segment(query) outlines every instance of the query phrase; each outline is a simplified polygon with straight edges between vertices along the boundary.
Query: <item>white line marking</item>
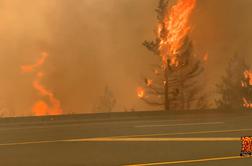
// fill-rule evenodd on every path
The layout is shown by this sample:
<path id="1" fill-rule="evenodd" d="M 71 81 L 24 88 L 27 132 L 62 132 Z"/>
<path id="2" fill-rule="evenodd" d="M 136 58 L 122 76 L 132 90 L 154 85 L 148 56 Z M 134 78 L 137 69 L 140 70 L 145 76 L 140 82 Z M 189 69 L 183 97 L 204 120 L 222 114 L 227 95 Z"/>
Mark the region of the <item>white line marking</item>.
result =
<path id="1" fill-rule="evenodd" d="M 170 124 L 156 125 L 144 125 L 134 126 L 138 128 L 142 128 L 157 127 L 165 127 L 180 126 L 189 126 L 204 125 L 211 125 L 224 124 L 224 122 L 209 122 L 205 123 L 189 123 L 175 124 Z"/>
<path id="2" fill-rule="evenodd" d="M 0 144 L 0 146 L 10 146 L 21 145 L 40 144 L 50 143 L 69 142 L 217 142 L 236 141 L 240 141 L 240 136 L 239 138 L 231 137 L 221 137 L 213 138 L 215 137 L 205 138 L 116 138 L 110 137 L 112 138 L 92 138 L 74 139 L 57 140 L 41 141 L 36 141 L 24 142 L 8 143 L 4 143 Z"/>
<path id="3" fill-rule="evenodd" d="M 217 142 L 234 141 L 240 141 L 240 136 L 239 138 L 231 137 L 219 137 L 213 138 L 215 137 L 207 138 L 114 138 L 110 137 L 112 138 L 96 138 L 80 139 L 66 140 L 68 143 L 68 141 L 71 142 Z"/>
<path id="4" fill-rule="evenodd" d="M 235 129 L 231 130 L 218 130 L 202 131 L 198 131 L 184 132 L 170 133 L 166 133 L 150 134 L 146 134 L 132 135 L 128 135 L 116 136 L 112 136 L 108 138 L 114 137 L 112 138 L 120 138 L 137 137 L 145 137 L 162 136 L 167 136 L 184 135 L 188 135 L 199 134 L 203 134 L 220 133 L 226 133 L 241 132 L 245 132 L 252 131 L 252 129 Z"/>
<path id="5" fill-rule="evenodd" d="M 142 120 L 138 121 L 128 121 L 110 122 L 85 122 L 73 123 L 65 124 L 51 123 L 51 122 L 47 124 L 48 123 L 38 123 L 32 124 L 27 123 L 20 127 L 20 124 L 1 126 L 0 124 L 0 131 L 18 130 L 35 129 L 49 129 L 67 127 L 75 127 L 79 126 L 86 127 L 92 125 L 97 125 L 97 126 L 106 124 L 110 125 L 111 124 L 118 123 L 121 125 L 125 125 L 135 123 L 141 123 L 145 122 L 152 123 L 169 122 L 182 122 L 185 120 L 159 120 L 161 121 L 155 120 Z M 33 125 L 35 126 L 30 126 Z"/>
<path id="6" fill-rule="evenodd" d="M 229 157 L 225 157 L 211 158 L 201 159 L 189 160 L 173 161 L 164 162 L 150 163 L 140 164 L 124 165 L 127 166 L 156 166 L 165 165 L 178 164 L 191 163 L 202 162 L 213 161 L 226 160 L 241 159 L 243 158 L 239 156 L 231 156 Z"/>

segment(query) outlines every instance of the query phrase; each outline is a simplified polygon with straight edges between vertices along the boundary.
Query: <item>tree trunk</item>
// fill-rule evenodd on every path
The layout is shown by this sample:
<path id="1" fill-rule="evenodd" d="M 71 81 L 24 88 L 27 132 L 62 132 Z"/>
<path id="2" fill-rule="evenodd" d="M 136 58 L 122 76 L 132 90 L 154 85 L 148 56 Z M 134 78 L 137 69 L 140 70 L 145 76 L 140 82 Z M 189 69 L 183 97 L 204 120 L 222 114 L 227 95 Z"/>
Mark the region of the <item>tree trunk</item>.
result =
<path id="1" fill-rule="evenodd" d="M 180 86 L 181 100 L 181 110 L 184 111 L 185 109 L 185 96 L 184 89 L 185 91 L 184 84 L 184 79 L 182 75 L 181 74 L 180 83 L 181 88 Z"/>
<path id="2" fill-rule="evenodd" d="M 164 90 L 165 94 L 165 99 L 164 104 L 165 102 L 164 107 L 165 111 L 169 111 L 170 107 L 169 96 L 169 91 L 168 84 L 169 86 L 168 81 L 168 64 L 167 66 L 164 73 L 165 74 L 164 78 L 165 76 L 164 88 L 165 92 Z"/>

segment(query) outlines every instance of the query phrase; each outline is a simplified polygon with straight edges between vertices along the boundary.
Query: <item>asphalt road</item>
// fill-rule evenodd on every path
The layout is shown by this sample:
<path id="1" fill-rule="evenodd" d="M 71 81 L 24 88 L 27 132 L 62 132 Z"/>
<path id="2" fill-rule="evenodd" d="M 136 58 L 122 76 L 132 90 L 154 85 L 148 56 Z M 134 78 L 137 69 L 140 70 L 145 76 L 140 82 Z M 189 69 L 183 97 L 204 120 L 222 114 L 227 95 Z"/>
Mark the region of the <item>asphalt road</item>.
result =
<path id="1" fill-rule="evenodd" d="M 196 165 L 205 166 L 229 166 L 252 165 L 252 158 L 239 158 L 240 146 L 240 136 L 252 136 L 252 114 L 236 114 L 228 115 L 215 113 L 211 114 L 198 114 L 194 113 L 189 115 L 173 115 L 165 117 L 160 116 L 144 118 L 139 117 L 123 119 L 124 118 L 110 120 L 105 118 L 102 120 L 77 121 L 74 123 L 54 122 L 33 123 L 29 122 L 0 124 L 0 166 L 107 166 L 134 165 L 138 166 L 171 165 L 192 166 Z"/>

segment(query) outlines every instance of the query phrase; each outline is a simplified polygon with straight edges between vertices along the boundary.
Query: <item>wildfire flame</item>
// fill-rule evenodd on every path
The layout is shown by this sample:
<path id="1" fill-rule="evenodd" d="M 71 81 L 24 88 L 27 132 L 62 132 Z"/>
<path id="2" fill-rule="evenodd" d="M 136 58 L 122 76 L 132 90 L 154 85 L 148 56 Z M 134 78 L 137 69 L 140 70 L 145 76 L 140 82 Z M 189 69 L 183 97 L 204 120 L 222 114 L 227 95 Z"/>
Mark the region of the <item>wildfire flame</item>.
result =
<path id="1" fill-rule="evenodd" d="M 48 98 L 49 104 L 46 102 L 42 100 L 37 101 L 34 105 L 32 109 L 32 111 L 36 116 L 51 115 L 58 115 L 63 113 L 60 102 L 54 95 L 54 94 L 43 86 L 41 82 L 45 74 L 43 73 L 45 72 L 38 71 L 37 73 L 36 71 L 35 77 L 33 83 L 33 88 L 38 91 L 39 95 L 43 97 Z M 49 55 L 45 52 L 41 54 L 41 56 L 36 62 L 36 63 L 31 65 L 27 65 L 21 66 L 21 71 L 24 73 L 30 73 L 34 72 L 37 68 L 41 67 L 45 62 Z"/>
<path id="2" fill-rule="evenodd" d="M 161 41 L 160 42 L 159 48 L 162 59 L 164 69 L 167 65 L 167 60 L 170 59 L 170 65 L 178 66 L 178 61 L 177 57 L 178 51 L 181 47 L 183 43 L 183 41 L 186 37 L 191 29 L 189 23 L 189 19 L 196 4 L 196 0 L 178 0 L 177 4 L 174 5 L 171 9 L 172 10 L 167 10 L 167 12 L 162 22 L 158 26 L 158 37 L 159 37 Z"/>
<path id="3" fill-rule="evenodd" d="M 38 59 L 36 63 L 31 65 L 27 65 L 21 66 L 21 69 L 23 73 L 26 73 L 33 72 L 33 70 L 43 65 L 44 64 L 46 59 L 47 59 L 48 55 L 46 52 L 43 52 L 40 59 Z"/>
<path id="4" fill-rule="evenodd" d="M 244 101 L 243 107 L 248 108 L 252 108 L 252 103 L 249 103 L 246 98 L 243 98 L 243 103 Z"/>
<path id="5" fill-rule="evenodd" d="M 203 57 L 203 61 L 207 62 L 209 58 L 209 54 L 207 52 Z"/>
<path id="6" fill-rule="evenodd" d="M 145 94 L 145 90 L 141 87 L 138 87 L 137 90 L 137 94 L 139 98 L 143 98 Z"/>
<path id="7" fill-rule="evenodd" d="M 242 80 L 241 82 L 241 86 L 243 87 L 247 87 L 247 86 Z"/>
<path id="8" fill-rule="evenodd" d="M 162 68 L 166 70 L 168 61 L 169 59 L 169 63 L 168 65 L 177 67 L 179 64 L 178 57 L 179 51 L 183 44 L 184 40 L 187 36 L 190 30 L 189 19 L 192 13 L 192 12 L 196 5 L 196 0 L 178 0 L 176 4 L 172 6 L 170 10 L 167 9 L 165 14 L 163 20 L 160 20 L 160 21 L 157 28 L 157 36 L 159 39 L 159 50 L 162 61 Z M 137 88 L 137 94 L 139 98 L 143 98 L 145 94 L 145 92 L 143 88 Z M 149 88 L 152 84 L 154 82 L 151 80 L 146 80 L 146 84 Z M 157 75 L 160 73 L 156 70 L 155 73 Z M 164 81 L 164 85 L 166 85 L 166 81 Z"/>
<path id="9" fill-rule="evenodd" d="M 150 79 L 146 79 L 145 81 L 147 86 L 149 87 L 152 86 L 153 82 L 154 81 Z"/>
<path id="10" fill-rule="evenodd" d="M 245 78 L 248 79 L 249 83 L 248 81 L 249 85 L 252 85 L 252 72 L 248 70 L 247 69 L 244 73 Z"/>
<path id="11" fill-rule="evenodd" d="M 252 86 L 252 72 L 248 70 L 244 71 L 244 73 L 245 81 L 243 81 L 241 82 L 241 86 L 244 88 L 249 88 L 247 87 Z M 243 97 L 243 107 L 246 108 L 250 109 L 252 108 L 252 104 L 250 100 L 247 99 L 249 98 Z"/>

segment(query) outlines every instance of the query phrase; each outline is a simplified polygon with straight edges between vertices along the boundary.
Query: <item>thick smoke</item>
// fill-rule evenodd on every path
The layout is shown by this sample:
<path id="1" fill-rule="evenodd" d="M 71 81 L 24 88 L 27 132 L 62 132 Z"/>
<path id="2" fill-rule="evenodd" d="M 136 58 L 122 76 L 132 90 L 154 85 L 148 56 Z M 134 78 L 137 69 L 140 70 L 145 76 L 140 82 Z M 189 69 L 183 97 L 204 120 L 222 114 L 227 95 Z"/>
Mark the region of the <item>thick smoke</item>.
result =
<path id="1" fill-rule="evenodd" d="M 41 1 L 27 0 L 0 0 L 0 18 L 1 22 L 0 31 L 1 40 L 0 47 L 0 69 L 1 74 L 0 81 L 0 99 L 6 113 L 12 116 L 31 115 L 31 107 L 38 97 L 31 84 L 32 77 L 20 73 L 20 65 L 25 64 L 31 64 L 40 56 L 41 51 L 47 51 L 50 55 L 44 67 L 45 73 L 44 83 L 60 99 L 65 113 L 91 113 L 94 105 L 102 94 L 106 85 L 113 91 L 118 103 L 114 111 L 121 111 L 133 109 L 138 110 L 152 109 L 139 101 L 135 91 L 136 87 L 141 84 L 141 77 L 151 72 L 151 65 L 157 63 L 157 58 L 153 57 L 141 44 L 145 40 L 154 38 L 153 32 L 155 25 L 155 10 L 158 0 L 75 0 L 45 0 Z M 220 78 L 224 71 L 227 59 L 236 52 L 245 55 L 249 58 L 252 51 L 250 47 L 252 43 L 252 23 L 248 21 L 252 13 L 252 0 L 199 0 L 192 20 L 193 30 L 192 35 L 198 54 L 209 52 L 209 60 L 207 68 L 207 75 L 211 89 Z"/>

